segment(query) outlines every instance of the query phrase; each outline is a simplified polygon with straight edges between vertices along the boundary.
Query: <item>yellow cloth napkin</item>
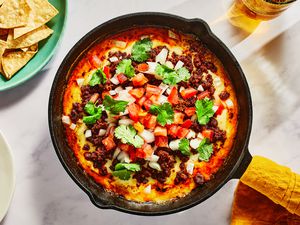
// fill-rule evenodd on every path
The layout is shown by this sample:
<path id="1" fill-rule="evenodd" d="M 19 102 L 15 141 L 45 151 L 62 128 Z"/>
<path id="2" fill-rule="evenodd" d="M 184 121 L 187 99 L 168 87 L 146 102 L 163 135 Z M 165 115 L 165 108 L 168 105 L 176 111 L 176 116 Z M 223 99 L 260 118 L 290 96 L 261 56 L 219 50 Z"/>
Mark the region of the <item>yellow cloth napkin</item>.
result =
<path id="1" fill-rule="evenodd" d="M 300 175 L 293 173 L 289 168 L 279 165 L 268 159 L 258 156 L 254 156 L 249 166 L 242 177 L 236 190 L 232 210 L 232 218 L 231 225 L 269 225 L 286 224 L 293 225 L 295 224 L 300 225 Z"/>

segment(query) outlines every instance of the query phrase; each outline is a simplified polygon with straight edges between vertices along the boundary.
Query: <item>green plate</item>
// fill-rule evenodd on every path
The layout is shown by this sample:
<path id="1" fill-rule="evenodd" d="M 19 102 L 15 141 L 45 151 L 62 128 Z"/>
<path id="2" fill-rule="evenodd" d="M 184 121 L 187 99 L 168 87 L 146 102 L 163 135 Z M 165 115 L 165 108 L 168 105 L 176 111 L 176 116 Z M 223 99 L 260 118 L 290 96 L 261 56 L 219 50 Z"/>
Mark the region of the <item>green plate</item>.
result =
<path id="1" fill-rule="evenodd" d="M 59 12 L 47 25 L 55 32 L 48 38 L 44 40 L 39 43 L 39 50 L 37 54 L 20 70 L 9 80 L 7 80 L 0 74 L 0 92 L 17 86 L 23 83 L 31 78 L 39 72 L 47 63 L 53 55 L 58 44 L 60 38 L 63 32 L 64 26 L 66 20 L 67 10 L 67 0 L 49 0 L 50 3 L 54 5 Z"/>

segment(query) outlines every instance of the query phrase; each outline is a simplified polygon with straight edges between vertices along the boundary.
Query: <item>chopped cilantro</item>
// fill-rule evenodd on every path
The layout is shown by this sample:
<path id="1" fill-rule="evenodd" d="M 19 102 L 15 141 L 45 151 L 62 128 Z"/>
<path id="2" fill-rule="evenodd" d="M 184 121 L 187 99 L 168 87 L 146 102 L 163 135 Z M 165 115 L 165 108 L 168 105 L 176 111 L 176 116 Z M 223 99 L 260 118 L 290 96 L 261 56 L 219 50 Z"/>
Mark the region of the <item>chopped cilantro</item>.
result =
<path id="1" fill-rule="evenodd" d="M 187 156 L 191 154 L 190 152 L 189 141 L 188 139 L 184 138 L 185 139 L 181 139 L 179 143 L 179 149 L 183 155 L 187 155 Z"/>
<path id="2" fill-rule="evenodd" d="M 197 150 L 199 153 L 199 160 L 206 161 L 206 162 L 209 161 L 210 158 L 213 152 L 213 146 L 210 142 L 209 139 L 205 138 L 200 142 L 199 148 L 198 146 Z"/>
<path id="3" fill-rule="evenodd" d="M 188 70 L 184 67 L 181 68 L 176 71 L 175 70 L 168 67 L 167 66 L 158 64 L 156 67 L 155 71 L 157 75 L 161 76 L 163 78 L 163 82 L 167 84 L 174 85 L 182 81 L 188 81 L 189 77 L 190 79 L 190 74 Z"/>
<path id="4" fill-rule="evenodd" d="M 150 39 L 149 38 L 145 38 L 141 40 L 136 42 L 135 43 L 132 48 L 131 54 L 131 58 L 136 61 L 138 62 L 142 62 L 146 60 L 150 57 L 150 52 L 152 47 L 152 43 Z"/>
<path id="5" fill-rule="evenodd" d="M 104 98 L 103 104 L 106 110 L 110 111 L 113 114 L 119 114 L 120 112 L 124 112 L 128 103 L 127 101 L 120 100 L 116 100 L 112 98 L 108 95 L 107 94 Z"/>
<path id="6" fill-rule="evenodd" d="M 117 165 L 116 163 L 115 170 L 119 170 L 126 169 L 130 171 L 136 172 L 141 170 L 141 168 L 139 164 L 131 163 L 118 163 Z"/>
<path id="7" fill-rule="evenodd" d="M 208 99 L 204 99 L 200 100 L 197 100 L 195 104 L 196 108 L 196 112 L 198 121 L 200 125 L 205 125 L 209 122 L 210 118 L 214 115 L 213 105 L 213 101 Z"/>
<path id="8" fill-rule="evenodd" d="M 157 115 L 157 121 L 160 125 L 165 126 L 166 124 L 170 124 L 173 122 L 174 118 L 174 112 L 170 103 L 167 102 L 161 105 L 151 105 L 150 109 L 150 113 Z"/>
<path id="9" fill-rule="evenodd" d="M 121 125 L 116 128 L 114 133 L 116 138 L 120 139 L 122 143 L 127 143 L 132 145 L 136 148 L 140 148 L 144 143 L 144 142 L 143 138 L 138 135 L 137 134 L 136 130 L 134 129 L 132 125 L 127 126 L 125 125 Z"/>
<path id="10" fill-rule="evenodd" d="M 117 177 L 122 180 L 129 180 L 131 175 L 131 172 L 125 169 L 121 170 L 117 170 L 112 172 L 112 175 Z"/>
<path id="11" fill-rule="evenodd" d="M 91 78 L 89 82 L 90 87 L 91 86 L 94 86 L 98 84 L 105 84 L 107 80 L 107 78 L 104 72 L 99 68 L 100 69 L 98 69 L 93 73 Z"/>
<path id="12" fill-rule="evenodd" d="M 126 75 L 126 76 L 130 78 L 131 77 L 133 77 L 135 73 L 134 68 L 132 65 L 132 61 L 129 59 L 123 59 L 118 65 L 116 68 L 116 73 L 118 74 L 122 73 Z"/>
<path id="13" fill-rule="evenodd" d="M 83 118 L 83 122 L 87 124 L 92 124 L 96 123 L 97 120 L 100 119 L 101 115 L 102 115 L 102 111 L 101 107 L 96 107 L 94 103 L 90 102 L 88 102 L 85 106 L 84 108 L 85 112 L 89 114 L 89 116 L 84 116 Z"/>

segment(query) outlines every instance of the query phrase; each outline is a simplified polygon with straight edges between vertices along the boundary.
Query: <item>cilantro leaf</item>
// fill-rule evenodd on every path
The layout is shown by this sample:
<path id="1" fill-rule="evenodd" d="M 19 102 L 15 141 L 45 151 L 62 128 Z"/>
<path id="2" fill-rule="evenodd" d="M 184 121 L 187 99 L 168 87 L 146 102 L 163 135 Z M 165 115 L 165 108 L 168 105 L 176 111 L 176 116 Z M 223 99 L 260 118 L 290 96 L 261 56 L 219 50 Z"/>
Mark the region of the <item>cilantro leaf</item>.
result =
<path id="1" fill-rule="evenodd" d="M 114 171 L 113 170 L 112 175 L 117 177 L 122 180 L 129 180 L 131 175 L 131 172 L 125 169 L 121 170 Z"/>
<path id="2" fill-rule="evenodd" d="M 188 139 L 184 138 L 185 139 L 181 139 L 179 143 L 179 149 L 183 155 L 187 155 L 187 156 L 191 154 L 190 152 L 189 141 Z"/>
<path id="3" fill-rule="evenodd" d="M 199 148 L 198 146 L 197 150 L 199 153 L 199 160 L 205 161 L 208 162 L 213 152 L 213 144 L 210 143 L 209 139 L 205 138 L 200 142 Z"/>
<path id="4" fill-rule="evenodd" d="M 116 73 L 118 74 L 122 73 L 126 75 L 126 76 L 130 78 L 131 77 L 133 77 L 135 73 L 134 68 L 132 65 L 132 61 L 129 59 L 123 59 L 118 65 L 116 68 Z"/>
<path id="5" fill-rule="evenodd" d="M 163 78 L 163 82 L 170 85 L 174 85 L 182 81 L 188 81 L 188 80 L 190 77 L 191 76 L 188 70 L 184 67 L 181 68 L 176 71 L 175 70 L 168 67 L 167 66 L 158 64 L 158 65 L 156 66 L 155 73 Z"/>
<path id="6" fill-rule="evenodd" d="M 152 43 L 150 39 L 149 38 L 145 38 L 141 40 L 136 42 L 135 43 L 132 48 L 131 54 L 131 58 L 136 61 L 138 62 L 142 62 L 146 60 L 150 57 L 150 52 L 152 47 Z"/>
<path id="7" fill-rule="evenodd" d="M 88 116 L 84 116 L 83 118 L 83 122 L 87 124 L 92 124 L 96 123 L 97 120 L 101 118 L 102 114 L 102 110 L 101 107 L 96 107 L 94 103 L 90 102 L 89 102 L 85 105 L 84 110 L 90 115 Z"/>
<path id="8" fill-rule="evenodd" d="M 160 125 L 165 126 L 166 124 L 170 124 L 173 122 L 174 118 L 174 112 L 170 103 L 167 102 L 161 105 L 151 105 L 150 109 L 150 113 L 157 115 L 157 121 Z"/>
<path id="9" fill-rule="evenodd" d="M 126 144 L 127 143 L 132 145 L 136 148 L 140 148 L 144 143 L 144 142 L 143 138 L 136 134 L 136 130 L 134 129 L 132 125 L 127 126 L 125 125 L 121 125 L 116 128 L 114 133 L 116 138 L 120 139 L 122 143 Z"/>
<path id="10" fill-rule="evenodd" d="M 117 165 L 116 163 L 115 170 L 121 170 L 126 169 L 130 171 L 136 172 L 141 170 L 141 168 L 139 164 L 131 163 L 118 163 Z"/>
<path id="11" fill-rule="evenodd" d="M 103 104 L 106 110 L 110 111 L 113 114 L 118 114 L 125 111 L 126 107 L 129 102 L 121 100 L 116 100 L 112 98 L 108 95 L 105 95 L 104 99 Z"/>
<path id="12" fill-rule="evenodd" d="M 210 118 L 214 115 L 213 105 L 213 101 L 208 99 L 204 99 L 200 100 L 197 100 L 195 104 L 196 108 L 196 112 L 198 121 L 200 125 L 205 125 L 209 122 Z"/>
<path id="13" fill-rule="evenodd" d="M 107 78 L 104 72 L 99 68 L 100 69 L 98 69 L 93 73 L 91 78 L 89 82 L 90 87 L 91 86 L 94 86 L 98 84 L 105 84 L 107 80 Z"/>

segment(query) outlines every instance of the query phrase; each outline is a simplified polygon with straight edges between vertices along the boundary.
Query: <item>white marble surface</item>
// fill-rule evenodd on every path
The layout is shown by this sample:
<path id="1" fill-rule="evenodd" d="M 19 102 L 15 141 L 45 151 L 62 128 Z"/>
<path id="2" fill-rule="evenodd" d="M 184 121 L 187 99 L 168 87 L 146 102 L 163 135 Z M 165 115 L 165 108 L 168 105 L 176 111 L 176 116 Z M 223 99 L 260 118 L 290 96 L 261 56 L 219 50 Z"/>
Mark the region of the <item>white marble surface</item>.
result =
<path id="1" fill-rule="evenodd" d="M 84 192 L 79 189 L 66 173 L 58 160 L 50 140 L 47 118 L 48 98 L 53 78 L 60 63 L 70 48 L 88 31 L 97 25 L 109 19 L 122 14 L 141 11 L 160 11 L 172 13 L 191 18 L 198 17 L 205 19 L 212 25 L 212 29 L 234 52 L 239 59 L 246 75 L 252 92 L 254 112 L 253 129 L 249 147 L 251 153 L 266 156 L 273 160 L 290 167 L 300 174 L 300 105 L 300 75 L 299 53 L 300 34 L 299 1 L 283 15 L 274 21 L 263 24 L 256 32 L 247 37 L 238 30 L 232 28 L 222 16 L 226 12 L 227 0 L 213 0 L 209 1 L 199 0 L 153 0 L 149 1 L 139 0 L 113 0 L 109 1 L 99 0 L 71 0 L 69 4 L 68 20 L 65 33 L 57 53 L 46 67 L 35 77 L 21 86 L 5 92 L 0 92 L 0 128 L 6 137 L 12 148 L 14 154 L 17 177 L 15 194 L 8 215 L 1 225 L 17 225 L 21 224 L 40 225 L 120 224 L 124 225 L 157 224 L 184 224 L 188 225 L 197 224 L 211 225 L 222 224 L 229 224 L 231 205 L 234 191 L 237 181 L 233 180 L 229 182 L 218 192 L 208 200 L 193 208 L 178 214 L 159 217 L 145 217 L 129 215 L 116 211 L 99 209 L 93 206 Z"/>

